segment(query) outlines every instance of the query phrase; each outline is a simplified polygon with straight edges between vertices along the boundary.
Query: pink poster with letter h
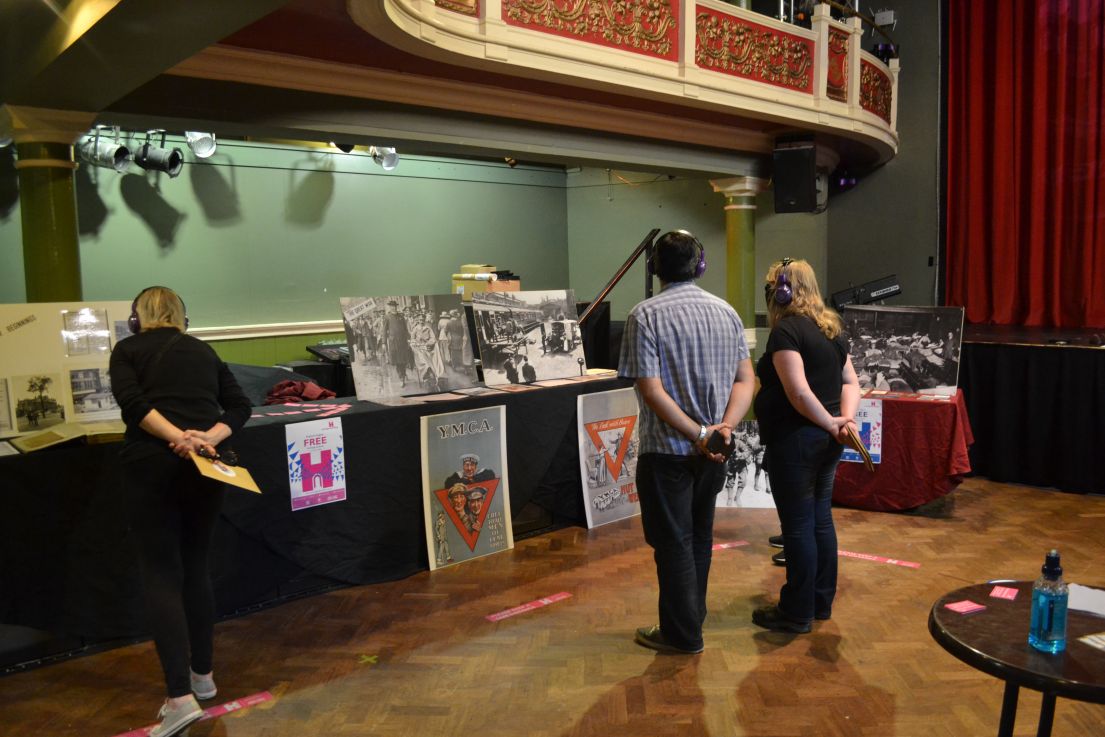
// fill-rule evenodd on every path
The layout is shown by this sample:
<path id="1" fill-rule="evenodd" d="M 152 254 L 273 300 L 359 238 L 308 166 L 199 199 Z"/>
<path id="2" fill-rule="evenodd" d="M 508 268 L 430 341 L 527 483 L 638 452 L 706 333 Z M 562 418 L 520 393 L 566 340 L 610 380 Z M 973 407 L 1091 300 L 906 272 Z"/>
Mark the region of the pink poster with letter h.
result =
<path id="1" fill-rule="evenodd" d="M 346 483 L 342 426 L 340 417 L 336 417 L 286 425 L 286 438 L 291 505 L 293 511 L 345 500 L 346 496 Z"/>

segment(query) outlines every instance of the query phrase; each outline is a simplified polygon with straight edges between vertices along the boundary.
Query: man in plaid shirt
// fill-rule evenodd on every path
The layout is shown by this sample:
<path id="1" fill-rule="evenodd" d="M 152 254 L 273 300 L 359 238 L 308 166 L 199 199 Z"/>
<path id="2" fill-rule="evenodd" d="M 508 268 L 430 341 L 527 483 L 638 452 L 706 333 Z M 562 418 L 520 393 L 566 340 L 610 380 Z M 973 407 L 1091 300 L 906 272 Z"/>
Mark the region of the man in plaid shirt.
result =
<path id="1" fill-rule="evenodd" d="M 687 231 L 674 231 L 659 237 L 647 267 L 661 280 L 661 293 L 634 306 L 625 327 L 618 375 L 634 379 L 640 406 L 640 453 L 636 474 L 645 539 L 654 550 L 659 586 L 659 625 L 637 629 L 635 641 L 646 647 L 670 653 L 697 653 L 703 650 L 702 627 L 706 614 L 706 589 L 712 554 L 712 531 L 716 498 L 724 480 L 724 456 L 707 451 L 707 442 L 715 431 L 731 443 L 731 431 L 750 408 L 755 378 L 741 320 L 730 304 L 698 287 L 694 282 L 705 270 L 705 250 L 699 241 Z"/>

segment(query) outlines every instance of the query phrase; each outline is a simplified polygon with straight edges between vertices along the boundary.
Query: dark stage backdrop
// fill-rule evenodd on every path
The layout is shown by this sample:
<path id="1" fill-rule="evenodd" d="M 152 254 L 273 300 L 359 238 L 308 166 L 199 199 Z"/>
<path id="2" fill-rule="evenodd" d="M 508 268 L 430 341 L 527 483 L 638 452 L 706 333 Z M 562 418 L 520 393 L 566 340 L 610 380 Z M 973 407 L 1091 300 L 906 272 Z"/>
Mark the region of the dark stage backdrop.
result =
<path id="1" fill-rule="evenodd" d="M 1036 2 L 1000 0 L 947 0 L 948 38 L 946 304 L 965 306 L 967 323 L 1061 327 L 1105 327 L 1105 201 L 1105 4 L 1099 0 Z"/>

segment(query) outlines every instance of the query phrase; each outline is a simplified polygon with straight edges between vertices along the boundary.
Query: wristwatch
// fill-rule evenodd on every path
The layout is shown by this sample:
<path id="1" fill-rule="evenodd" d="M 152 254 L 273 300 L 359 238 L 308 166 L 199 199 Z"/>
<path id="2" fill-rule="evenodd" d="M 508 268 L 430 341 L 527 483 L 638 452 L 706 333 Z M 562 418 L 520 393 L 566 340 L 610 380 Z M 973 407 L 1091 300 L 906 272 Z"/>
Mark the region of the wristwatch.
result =
<path id="1" fill-rule="evenodd" d="M 701 424 L 698 436 L 695 442 L 696 444 L 702 442 L 706 438 L 708 431 L 707 426 Z"/>

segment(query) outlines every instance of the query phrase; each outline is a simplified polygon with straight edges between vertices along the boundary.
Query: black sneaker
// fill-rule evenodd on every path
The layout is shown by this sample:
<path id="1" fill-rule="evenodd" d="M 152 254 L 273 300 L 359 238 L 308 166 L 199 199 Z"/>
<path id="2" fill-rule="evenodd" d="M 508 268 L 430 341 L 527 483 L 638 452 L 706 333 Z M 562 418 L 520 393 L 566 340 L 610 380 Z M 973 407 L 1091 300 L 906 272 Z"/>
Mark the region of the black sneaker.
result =
<path id="1" fill-rule="evenodd" d="M 784 548 L 784 539 L 782 534 L 770 536 L 768 539 L 769 544 L 773 547 L 780 548 Z"/>
<path id="2" fill-rule="evenodd" d="M 786 564 L 785 550 L 781 550 L 774 554 L 771 559 L 774 564 L 780 566 L 785 566 Z"/>
<path id="3" fill-rule="evenodd" d="M 654 625 L 650 627 L 638 628 L 635 635 L 635 642 L 645 647 L 667 654 L 697 654 L 703 652 L 703 648 L 691 649 L 686 649 L 675 646 L 667 642 L 661 633 L 659 625 Z"/>
<path id="4" fill-rule="evenodd" d="M 788 618 L 780 612 L 777 606 L 768 606 L 754 610 L 752 617 L 753 623 L 766 629 L 779 632 L 798 634 L 804 634 L 811 632 L 811 624 L 799 622 Z"/>

